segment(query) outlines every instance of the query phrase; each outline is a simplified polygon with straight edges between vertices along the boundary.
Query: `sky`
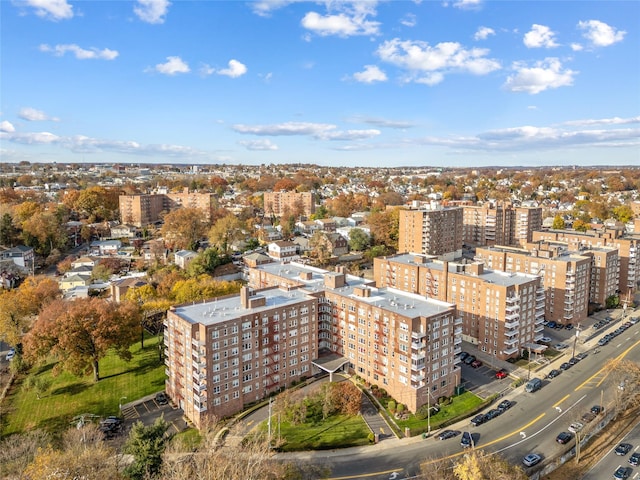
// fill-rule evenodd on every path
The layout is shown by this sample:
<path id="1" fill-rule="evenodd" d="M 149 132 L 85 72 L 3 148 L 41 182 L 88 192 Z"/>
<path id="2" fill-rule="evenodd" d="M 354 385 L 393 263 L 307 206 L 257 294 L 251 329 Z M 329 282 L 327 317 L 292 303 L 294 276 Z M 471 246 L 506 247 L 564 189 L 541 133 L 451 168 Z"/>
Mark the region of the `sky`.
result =
<path id="1" fill-rule="evenodd" d="M 261 165 L 298 163 L 348 167 L 430 167 L 597 165 L 640 165 L 640 1 L 488 1 L 480 0 L 408 1 L 300 1 L 288 0 L 240 1 L 140 0 L 134 1 L 0 0 L 0 161 Z"/>

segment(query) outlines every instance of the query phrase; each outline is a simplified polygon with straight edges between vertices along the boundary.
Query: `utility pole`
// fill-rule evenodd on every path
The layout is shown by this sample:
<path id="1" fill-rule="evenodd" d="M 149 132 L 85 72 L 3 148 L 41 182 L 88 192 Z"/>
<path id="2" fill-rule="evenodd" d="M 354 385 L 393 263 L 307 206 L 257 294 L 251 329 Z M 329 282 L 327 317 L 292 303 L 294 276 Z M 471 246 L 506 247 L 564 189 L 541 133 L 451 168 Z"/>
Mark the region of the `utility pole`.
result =
<path id="1" fill-rule="evenodd" d="M 270 398 L 269 401 L 268 420 L 268 443 L 270 449 L 271 447 L 271 427 L 272 407 L 272 398 Z"/>
<path id="2" fill-rule="evenodd" d="M 575 352 L 577 340 L 579 336 L 580 332 L 580 328 L 581 326 L 579 322 L 576 327 L 576 330 L 574 339 L 573 348 L 572 357 L 575 357 Z"/>

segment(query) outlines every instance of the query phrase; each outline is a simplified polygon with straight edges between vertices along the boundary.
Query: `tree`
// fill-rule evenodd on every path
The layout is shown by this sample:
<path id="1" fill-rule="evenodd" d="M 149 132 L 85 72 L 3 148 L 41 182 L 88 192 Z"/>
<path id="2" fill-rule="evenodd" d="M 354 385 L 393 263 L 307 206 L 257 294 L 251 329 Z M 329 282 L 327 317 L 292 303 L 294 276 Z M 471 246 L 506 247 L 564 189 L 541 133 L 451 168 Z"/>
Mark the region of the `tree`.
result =
<path id="1" fill-rule="evenodd" d="M 169 425 L 162 416 L 155 420 L 154 425 L 146 426 L 138 420 L 132 427 L 130 433 L 124 448 L 124 452 L 133 456 L 133 461 L 125 470 L 128 476 L 135 480 L 142 480 L 146 478 L 153 478 L 160 473 L 162 466 L 163 460 L 162 456 L 166 447 L 167 441 L 165 434 L 169 427 Z"/>
<path id="2" fill-rule="evenodd" d="M 196 277 L 205 274 L 212 274 L 217 266 L 230 262 L 229 261 L 228 257 L 221 258 L 217 249 L 218 248 L 208 248 L 200 253 L 187 265 L 187 274 L 191 277 Z"/>
<path id="3" fill-rule="evenodd" d="M 309 240 L 309 245 L 311 249 L 311 253 L 317 260 L 318 264 L 325 265 L 328 261 L 331 256 L 331 253 L 328 245 L 329 241 L 325 233 L 321 231 L 316 231 Z"/>
<path id="4" fill-rule="evenodd" d="M 63 224 L 55 214 L 49 212 L 39 211 L 22 223 L 22 237 L 26 245 L 32 246 L 40 255 L 47 256 L 55 249 L 63 250 L 66 246 L 68 236 Z"/>
<path id="5" fill-rule="evenodd" d="M 203 214 L 201 210 L 197 208 L 185 207 L 172 211 L 165 215 L 164 220 L 164 224 L 161 229 L 161 234 L 172 248 L 178 250 L 184 249 L 195 250 L 198 243 L 205 236 L 208 226 L 206 222 L 202 220 Z"/>
<path id="6" fill-rule="evenodd" d="M 369 218 L 368 224 L 369 222 L 373 245 L 384 245 L 389 248 L 394 250 L 398 249 L 399 215 L 399 210 L 395 208 L 372 213 Z"/>
<path id="7" fill-rule="evenodd" d="M 552 228 L 556 230 L 561 230 L 565 229 L 565 222 L 561 215 L 560 214 L 556 214 L 554 218 Z"/>
<path id="8" fill-rule="evenodd" d="M 293 180 L 289 178 L 282 178 L 275 183 L 272 190 L 276 192 L 281 191 L 291 191 L 295 190 L 298 184 Z"/>
<path id="9" fill-rule="evenodd" d="M 581 219 L 575 219 L 573 223 L 573 229 L 576 231 L 586 232 L 589 228 L 589 223 L 588 223 Z"/>
<path id="10" fill-rule="evenodd" d="M 139 306 L 131 302 L 115 304 L 96 298 L 85 298 L 72 301 L 58 300 L 52 302 L 43 309 L 30 332 L 25 336 L 24 343 L 25 359 L 34 361 L 43 360 L 54 354 L 59 361 L 54 368 L 54 374 L 66 370 L 76 375 L 86 374 L 92 371 L 94 381 L 100 381 L 99 362 L 109 350 L 113 350 L 122 359 L 128 361 L 132 356 L 129 347 L 138 339 L 141 317 Z"/>
<path id="11" fill-rule="evenodd" d="M 453 470 L 456 479 L 461 480 L 500 480 L 504 479 L 515 480 L 527 480 L 528 477 L 520 466 L 513 465 L 497 454 L 493 454 L 489 455 L 480 450 L 471 450 L 459 459 Z"/>
<path id="12" fill-rule="evenodd" d="M 19 345 L 22 341 L 22 336 L 27 331 L 30 324 L 29 318 L 26 311 L 20 296 L 19 291 L 15 290 L 0 291 L 0 336 L 11 345 Z"/>
<path id="13" fill-rule="evenodd" d="M 233 282 L 216 280 L 206 275 L 200 277 L 177 281 L 171 290 L 171 297 L 178 303 L 203 300 L 240 292 L 241 283 Z"/>
<path id="14" fill-rule="evenodd" d="M 351 250 L 360 251 L 364 251 L 369 247 L 370 239 L 368 234 L 363 230 L 359 228 L 352 228 L 349 233 L 349 246 Z"/>
<path id="15" fill-rule="evenodd" d="M 4 438 L 0 443 L 0 465 L 2 465 L 2 473 L 4 478 L 26 478 L 23 474 L 25 470 L 33 460 L 38 453 L 50 443 L 50 437 L 48 433 L 40 430 L 34 430 L 23 433 L 11 435 Z"/>
<path id="16" fill-rule="evenodd" d="M 216 221 L 209 231 L 208 237 L 211 244 L 215 245 L 222 254 L 228 254 L 231 246 L 235 242 L 244 238 L 245 236 L 242 229 L 242 224 L 238 218 L 234 215 L 230 214 Z"/>
<path id="17" fill-rule="evenodd" d="M 18 232 L 13 223 L 13 219 L 9 213 L 4 213 L 0 219 L 0 245 L 12 247 L 14 246 L 17 238 Z"/>
<path id="18" fill-rule="evenodd" d="M 621 205 L 614 208 L 612 214 L 616 219 L 623 223 L 627 223 L 633 220 L 635 215 L 633 211 L 629 205 L 625 204 L 626 205 Z"/>

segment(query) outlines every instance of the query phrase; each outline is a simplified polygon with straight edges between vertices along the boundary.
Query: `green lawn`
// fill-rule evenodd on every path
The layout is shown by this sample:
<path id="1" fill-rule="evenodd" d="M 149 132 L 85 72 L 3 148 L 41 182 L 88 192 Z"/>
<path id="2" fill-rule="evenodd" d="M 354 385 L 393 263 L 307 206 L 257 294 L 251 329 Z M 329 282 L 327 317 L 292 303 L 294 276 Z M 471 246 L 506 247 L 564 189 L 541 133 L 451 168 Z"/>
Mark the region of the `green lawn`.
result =
<path id="1" fill-rule="evenodd" d="M 439 427 L 440 424 L 474 410 L 484 401 L 481 398 L 470 392 L 465 392 L 460 395 L 453 397 L 453 402 L 449 405 L 443 405 L 437 414 L 431 416 L 430 421 L 431 429 L 433 430 Z M 427 430 L 427 419 L 419 419 L 411 414 L 407 420 L 395 420 L 399 427 L 403 430 L 408 426 L 414 432 Z"/>
<path id="2" fill-rule="evenodd" d="M 351 447 L 369 444 L 368 436 L 370 431 L 361 416 L 335 415 L 322 422 L 311 424 L 293 425 L 287 422 L 282 422 L 279 426 L 272 421 L 272 435 L 275 439 L 279 433 L 284 442 L 279 449 L 283 451 L 316 450 Z M 265 433 L 267 430 L 266 421 L 262 427 Z"/>
<path id="3" fill-rule="evenodd" d="M 133 358 L 130 362 L 125 362 L 110 353 L 100 363 L 101 381 L 94 383 L 91 375 L 80 378 L 64 372 L 56 377 L 52 376 L 53 363 L 34 369 L 28 374 L 45 377 L 52 384 L 39 400 L 35 391 L 23 388 L 24 378 L 13 386 L 2 406 L 2 434 L 5 435 L 38 428 L 57 433 L 67 429 L 74 416 L 87 413 L 103 416 L 118 414 L 119 401 L 124 397 L 123 404 L 164 389 L 165 373 L 165 365 L 159 358 L 159 337 L 151 336 L 144 341 L 144 350 L 141 350 L 139 342 L 131 347 Z"/>

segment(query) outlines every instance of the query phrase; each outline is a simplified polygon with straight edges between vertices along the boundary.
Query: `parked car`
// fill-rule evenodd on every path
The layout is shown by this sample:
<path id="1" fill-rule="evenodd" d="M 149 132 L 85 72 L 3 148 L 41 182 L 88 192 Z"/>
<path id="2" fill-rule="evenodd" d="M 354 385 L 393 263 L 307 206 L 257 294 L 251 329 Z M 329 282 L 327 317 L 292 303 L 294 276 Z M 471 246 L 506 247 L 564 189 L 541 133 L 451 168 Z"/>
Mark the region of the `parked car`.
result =
<path id="1" fill-rule="evenodd" d="M 573 325 L 574 324 L 569 323 L 564 326 L 564 328 L 567 330 L 572 330 L 574 328 Z"/>
<path id="2" fill-rule="evenodd" d="M 573 437 L 573 436 L 570 432 L 566 432 L 564 431 L 557 435 L 556 441 L 560 444 L 567 444 Z"/>
<path id="3" fill-rule="evenodd" d="M 14 347 L 11 347 L 6 355 L 6 359 L 7 361 L 11 361 L 14 357 L 16 352 Z"/>
<path id="4" fill-rule="evenodd" d="M 615 451 L 616 455 L 623 456 L 627 454 L 633 447 L 631 444 L 627 443 L 621 443 L 616 447 Z"/>
<path id="5" fill-rule="evenodd" d="M 460 431 L 454 430 L 445 430 L 439 434 L 437 438 L 440 440 L 444 440 L 447 439 L 452 438 L 460 434 Z"/>
<path id="6" fill-rule="evenodd" d="M 156 402 L 160 405 L 164 405 L 168 404 L 168 399 L 167 395 L 164 392 L 160 392 L 156 394 L 155 398 Z"/>
<path id="7" fill-rule="evenodd" d="M 546 325 L 548 328 L 555 329 L 555 328 L 557 324 L 555 321 L 551 321 Z"/>
<path id="8" fill-rule="evenodd" d="M 477 415 L 471 419 L 471 424 L 474 426 L 478 426 L 485 422 L 485 415 L 483 414 L 479 414 Z"/>
<path id="9" fill-rule="evenodd" d="M 575 433 L 580 432 L 583 428 L 584 426 L 585 425 L 579 422 L 573 422 L 568 428 L 568 429 L 571 433 Z"/>
<path id="10" fill-rule="evenodd" d="M 491 409 L 490 411 L 485 414 L 485 418 L 484 420 L 485 422 L 493 419 L 500 415 L 503 412 L 498 409 Z"/>
<path id="11" fill-rule="evenodd" d="M 572 366 L 577 364 L 579 361 L 580 360 L 576 357 L 572 357 L 568 362 Z"/>
<path id="12" fill-rule="evenodd" d="M 640 465 L 640 452 L 635 452 L 630 456 L 629 461 L 629 462 L 632 466 L 636 466 Z"/>
<path id="13" fill-rule="evenodd" d="M 547 344 L 552 342 L 553 341 L 551 337 L 543 336 L 539 341 L 539 343 L 547 343 Z"/>
<path id="14" fill-rule="evenodd" d="M 603 412 L 604 411 L 604 407 L 599 405 L 596 405 L 592 406 L 590 411 L 596 415 Z"/>
<path id="15" fill-rule="evenodd" d="M 547 374 L 547 378 L 552 379 L 560 375 L 561 374 L 561 370 L 555 369 L 553 369 Z"/>
<path id="16" fill-rule="evenodd" d="M 565 362 L 561 364 L 559 368 L 561 368 L 559 369 L 565 371 L 569 369 L 570 369 L 572 365 L 568 362 Z"/>
<path id="17" fill-rule="evenodd" d="M 613 475 L 614 479 L 619 480 L 625 480 L 629 478 L 630 472 L 629 473 L 630 468 L 620 466 L 622 467 L 617 468 Z"/>
<path id="18" fill-rule="evenodd" d="M 460 360 L 463 361 L 469 356 L 469 353 L 464 351 L 462 351 L 459 355 Z"/>
<path id="19" fill-rule="evenodd" d="M 514 404 L 512 401 L 508 400 L 504 400 L 496 407 L 503 412 L 511 408 Z"/>
<path id="20" fill-rule="evenodd" d="M 595 413 L 591 412 L 586 412 L 586 413 L 582 415 L 581 420 L 586 423 L 588 423 L 595 419 L 597 415 Z"/>
<path id="21" fill-rule="evenodd" d="M 507 377 L 508 375 L 508 374 L 507 370 L 503 369 L 496 371 L 495 377 L 498 379 L 502 379 Z"/>
<path id="22" fill-rule="evenodd" d="M 582 352 L 576 355 L 576 357 L 577 359 L 582 360 L 588 356 L 589 355 L 585 352 Z"/>
<path id="23" fill-rule="evenodd" d="M 464 361 L 465 364 L 469 365 L 476 360 L 476 357 L 472 355 L 470 355 L 466 357 Z"/>
<path id="24" fill-rule="evenodd" d="M 531 467 L 539 463 L 542 459 L 543 458 L 539 455 L 534 453 L 530 453 L 523 458 L 522 463 L 527 467 Z"/>
<path id="25" fill-rule="evenodd" d="M 557 350 L 561 350 L 565 349 L 569 347 L 569 345 L 565 343 L 556 343 L 553 348 Z"/>
<path id="26" fill-rule="evenodd" d="M 473 368 L 479 368 L 483 364 L 481 360 L 476 359 L 469 365 Z"/>

